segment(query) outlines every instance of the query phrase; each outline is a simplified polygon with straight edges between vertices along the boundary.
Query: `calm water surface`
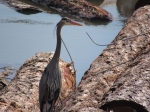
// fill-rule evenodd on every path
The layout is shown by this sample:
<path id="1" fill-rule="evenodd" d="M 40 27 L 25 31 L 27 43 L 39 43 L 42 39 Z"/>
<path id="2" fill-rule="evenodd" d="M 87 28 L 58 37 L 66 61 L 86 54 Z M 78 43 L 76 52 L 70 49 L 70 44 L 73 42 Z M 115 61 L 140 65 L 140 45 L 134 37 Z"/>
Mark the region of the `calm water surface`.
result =
<path id="1" fill-rule="evenodd" d="M 26 15 L 19 13 L 12 9 L 6 6 L 0 2 L 0 67 L 7 66 L 17 67 L 19 68 L 28 58 L 32 57 L 35 53 L 40 52 L 50 52 L 55 50 L 56 44 L 56 36 L 54 36 L 54 29 L 57 23 L 60 21 L 61 17 L 59 14 L 51 14 L 44 12 L 30 15 Z M 100 47 L 93 44 L 86 34 L 87 31 L 96 43 L 103 44 L 109 44 L 115 37 L 122 28 L 127 17 L 132 14 L 132 8 L 129 12 L 127 16 L 118 9 L 118 5 L 114 4 L 108 4 L 102 7 L 111 13 L 117 19 L 113 21 L 108 23 L 95 24 L 87 25 L 83 22 L 79 22 L 83 25 L 82 27 L 72 26 L 67 26 L 63 27 L 61 35 L 66 44 L 75 63 L 75 67 L 77 71 L 77 82 L 80 81 L 85 71 L 89 68 L 91 63 L 96 59 L 106 47 Z M 68 55 L 64 46 L 62 45 L 61 55 L 61 59 L 67 62 L 70 62 L 70 59 Z M 125 2 L 127 0 L 121 0 Z"/>

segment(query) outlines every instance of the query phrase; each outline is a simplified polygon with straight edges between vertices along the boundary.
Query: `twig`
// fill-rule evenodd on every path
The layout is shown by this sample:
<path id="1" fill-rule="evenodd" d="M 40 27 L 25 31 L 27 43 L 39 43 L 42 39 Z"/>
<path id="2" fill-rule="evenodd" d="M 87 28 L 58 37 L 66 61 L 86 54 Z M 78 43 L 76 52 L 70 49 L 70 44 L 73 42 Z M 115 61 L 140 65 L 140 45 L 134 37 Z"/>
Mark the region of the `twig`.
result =
<path id="1" fill-rule="evenodd" d="M 62 38 L 61 39 L 67 51 L 72 63 L 74 71 L 75 83 L 75 89 L 76 87 L 76 72 L 75 68 L 74 63 L 68 49 L 67 48 Z"/>
<path id="2" fill-rule="evenodd" d="M 99 46 L 107 46 L 111 44 L 102 45 L 98 44 L 95 42 L 93 40 L 89 35 L 87 32 L 86 33 L 90 39 L 91 39 L 93 43 Z"/>
<path id="3" fill-rule="evenodd" d="M 133 38 L 147 34 L 149 34 L 150 32 L 143 33 L 141 32 L 140 34 L 133 36 L 122 39 L 122 41 L 125 41 Z M 93 43 L 99 46 L 103 46 L 114 45 L 115 43 L 103 45 L 98 44 L 95 42 L 93 40 L 89 35 L 87 32 L 86 33 Z"/>
<path id="4" fill-rule="evenodd" d="M 136 37 L 141 36 L 145 34 L 149 34 L 150 32 L 145 32 L 147 33 L 141 33 L 135 36 L 133 36 L 126 38 L 122 39 L 122 41 L 128 40 Z"/>

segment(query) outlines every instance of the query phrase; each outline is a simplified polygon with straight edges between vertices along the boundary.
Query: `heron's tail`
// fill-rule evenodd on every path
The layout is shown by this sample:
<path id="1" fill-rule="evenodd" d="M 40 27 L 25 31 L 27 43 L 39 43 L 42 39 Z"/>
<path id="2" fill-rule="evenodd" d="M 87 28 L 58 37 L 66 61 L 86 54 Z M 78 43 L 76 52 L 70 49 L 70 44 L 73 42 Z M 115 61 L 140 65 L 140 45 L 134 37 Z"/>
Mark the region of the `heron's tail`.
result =
<path id="1" fill-rule="evenodd" d="M 40 103 L 40 108 L 41 112 L 54 112 L 55 111 L 54 107 L 57 100 L 59 96 L 60 89 L 57 89 L 54 94 L 54 98 L 53 99 L 48 101 L 48 100 L 43 103 L 44 102 Z"/>
<path id="2" fill-rule="evenodd" d="M 53 103 L 46 102 L 46 103 L 39 107 L 43 107 L 39 110 L 41 110 L 41 112 L 54 112 L 54 107 Z"/>

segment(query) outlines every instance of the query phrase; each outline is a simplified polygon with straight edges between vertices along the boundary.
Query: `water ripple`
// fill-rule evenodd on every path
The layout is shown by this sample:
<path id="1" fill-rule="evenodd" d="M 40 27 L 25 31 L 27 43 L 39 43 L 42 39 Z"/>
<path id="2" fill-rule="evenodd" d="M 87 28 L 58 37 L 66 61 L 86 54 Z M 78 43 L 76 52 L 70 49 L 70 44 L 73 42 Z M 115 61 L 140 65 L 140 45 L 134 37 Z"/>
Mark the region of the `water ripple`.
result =
<path id="1" fill-rule="evenodd" d="M 21 23 L 35 25 L 40 24 L 45 25 L 49 25 L 54 23 L 41 21 L 36 21 L 28 19 L 19 20 L 5 19 L 0 19 L 0 23 Z"/>

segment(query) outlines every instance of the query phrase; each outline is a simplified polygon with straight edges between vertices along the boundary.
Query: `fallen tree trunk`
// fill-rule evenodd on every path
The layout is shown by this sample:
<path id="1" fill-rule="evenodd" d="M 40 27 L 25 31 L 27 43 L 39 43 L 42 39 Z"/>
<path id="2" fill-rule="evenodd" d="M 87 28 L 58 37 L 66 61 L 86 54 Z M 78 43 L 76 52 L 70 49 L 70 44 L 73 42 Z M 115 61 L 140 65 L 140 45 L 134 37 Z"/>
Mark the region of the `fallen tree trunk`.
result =
<path id="1" fill-rule="evenodd" d="M 9 66 L 7 66 L 5 67 L 0 68 L 0 91 L 9 84 L 8 80 L 6 79 L 11 79 L 7 77 L 15 73 L 16 73 L 17 69 L 13 68 Z"/>
<path id="2" fill-rule="evenodd" d="M 117 79 L 114 84 L 110 89 L 108 93 L 103 96 L 103 100 L 100 103 L 101 108 L 108 111 L 112 110 L 115 112 L 134 112 L 134 110 L 137 112 L 150 112 L 150 71 L 150 42 L 135 58 L 129 65 L 129 66 L 125 71 L 125 72 L 120 75 Z"/>
<path id="3" fill-rule="evenodd" d="M 14 78 L 9 85 L 4 88 L 0 93 L 0 112 L 39 112 L 39 111 L 38 92 L 39 81 L 44 70 L 48 63 L 52 58 L 53 57 L 53 53 L 37 53 L 36 55 L 26 61 L 17 72 L 16 76 Z M 69 65 L 68 65 L 63 61 L 61 59 L 59 63 L 62 74 L 62 86 L 60 95 L 58 100 L 57 103 L 62 100 L 74 89 L 75 85 L 75 79 L 69 68 L 71 66 Z"/>
<path id="4" fill-rule="evenodd" d="M 112 20 L 114 19 L 112 15 L 108 12 L 105 10 L 90 3 L 85 0 L 29 0 L 32 1 L 38 4 L 43 5 L 50 8 L 51 9 L 53 9 L 63 13 L 67 13 L 66 12 L 69 14 L 74 15 L 74 17 L 79 17 L 85 19 L 94 20 L 92 19 L 103 20 L 101 19 L 108 20 Z"/>
<path id="5" fill-rule="evenodd" d="M 8 5 L 12 8 L 19 12 L 23 12 L 22 13 L 26 11 L 31 11 L 29 12 L 36 13 L 44 11 L 42 9 L 35 6 L 30 5 L 19 1 L 17 0 L 4 0 L 2 1 L 8 4 L 6 5 Z"/>
<path id="6" fill-rule="evenodd" d="M 8 85 L 8 82 L 5 77 L 7 77 L 5 75 L 9 74 L 9 71 L 7 70 L 5 70 L 5 66 L 4 68 L 0 68 L 0 69 L 4 69 L 3 70 L 4 71 L 0 72 L 0 91 L 6 86 Z"/>
<path id="7" fill-rule="evenodd" d="M 88 2 L 84 0 L 67 0 L 28 0 L 26 1 L 31 1 L 38 4 L 43 6 L 47 9 L 48 8 L 51 10 L 55 10 L 59 12 L 66 13 L 70 14 L 75 17 L 84 19 L 93 20 L 97 19 L 98 20 L 109 20 L 109 21 L 114 19 L 111 13 L 110 13 L 103 9 Z M 43 10 L 39 7 L 27 4 L 17 0 L 4 0 L 9 6 L 13 8 L 17 11 L 23 13 L 25 12 L 23 11 L 29 11 L 35 13 L 42 12 Z M 44 10 L 48 12 L 50 11 L 46 10 Z"/>
<path id="8" fill-rule="evenodd" d="M 70 95 L 66 101 L 56 109 L 59 112 L 66 112 L 70 111 L 72 112 L 79 111 L 79 112 L 84 110 L 89 111 L 96 110 L 98 111 L 102 104 L 101 103 L 104 93 L 105 95 L 108 91 L 113 85 L 116 80 L 120 75 L 125 73 L 128 68 L 129 70 L 131 66 L 129 66 L 134 59 L 145 49 L 150 50 L 149 46 L 150 42 L 150 34 L 149 36 L 150 28 L 150 18 L 149 20 L 150 14 L 150 6 L 146 6 L 137 10 L 127 22 L 116 38 L 114 40 L 102 53 L 91 65 L 82 78 L 82 80 L 74 93 Z M 149 107 L 150 105 L 141 102 L 140 105 L 145 106 L 150 112 Z M 150 95 L 145 92 L 150 92 L 149 91 L 150 88 L 146 88 L 149 90 L 147 91 L 142 91 L 146 93 L 142 94 L 145 95 Z M 148 96 L 144 96 L 144 100 L 149 103 L 149 99 L 145 99 Z M 148 71 L 146 71 L 145 74 L 146 75 Z M 130 77 L 132 80 L 132 74 Z M 126 81 L 129 79 L 123 79 Z M 144 86 L 145 88 L 150 86 Z M 148 84 L 147 82 L 144 84 Z"/>

